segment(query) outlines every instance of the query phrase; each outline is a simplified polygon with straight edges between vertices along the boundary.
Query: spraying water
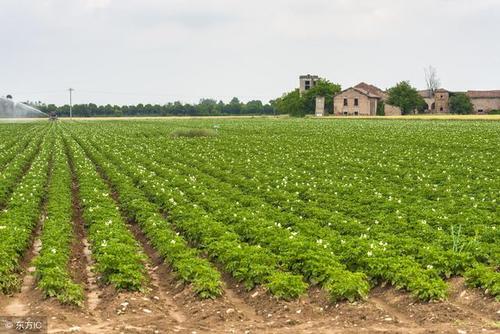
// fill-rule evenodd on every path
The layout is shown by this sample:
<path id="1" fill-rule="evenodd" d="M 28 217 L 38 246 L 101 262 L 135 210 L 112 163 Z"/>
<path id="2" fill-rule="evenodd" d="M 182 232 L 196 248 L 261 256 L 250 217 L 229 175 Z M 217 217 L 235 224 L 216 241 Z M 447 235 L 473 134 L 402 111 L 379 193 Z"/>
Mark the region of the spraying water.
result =
<path id="1" fill-rule="evenodd" d="M 48 117 L 48 115 L 35 108 L 34 108 L 23 103 L 16 102 L 9 98 L 0 97 L 0 118 L 31 118 Z"/>

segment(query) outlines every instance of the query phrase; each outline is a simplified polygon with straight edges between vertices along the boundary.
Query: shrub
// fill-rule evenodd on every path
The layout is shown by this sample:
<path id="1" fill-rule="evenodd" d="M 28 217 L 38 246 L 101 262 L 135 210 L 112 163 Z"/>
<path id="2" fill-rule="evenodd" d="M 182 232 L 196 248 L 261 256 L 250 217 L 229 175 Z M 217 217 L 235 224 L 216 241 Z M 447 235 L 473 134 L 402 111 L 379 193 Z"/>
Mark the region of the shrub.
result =
<path id="1" fill-rule="evenodd" d="M 458 93 L 456 94 L 451 96 L 450 99 L 449 103 L 450 107 L 450 112 L 453 114 L 470 114 L 472 113 L 474 108 L 470 99 L 465 93 Z"/>

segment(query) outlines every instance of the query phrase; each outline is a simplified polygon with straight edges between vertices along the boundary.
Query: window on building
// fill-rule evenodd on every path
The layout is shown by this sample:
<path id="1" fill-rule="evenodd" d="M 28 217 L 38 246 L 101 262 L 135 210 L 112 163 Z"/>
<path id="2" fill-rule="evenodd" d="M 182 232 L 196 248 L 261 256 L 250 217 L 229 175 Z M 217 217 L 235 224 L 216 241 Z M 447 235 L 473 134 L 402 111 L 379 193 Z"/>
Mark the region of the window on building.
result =
<path id="1" fill-rule="evenodd" d="M 308 80 L 306 80 L 305 83 L 305 89 L 308 90 L 311 88 L 311 82 Z"/>
<path id="2" fill-rule="evenodd" d="M 345 110 L 343 113 L 344 116 L 347 116 L 348 114 L 347 110 L 346 112 Z"/>
<path id="3" fill-rule="evenodd" d="M 478 112 L 478 113 L 482 113 L 485 111 L 483 109 L 479 109 Z"/>
<path id="4" fill-rule="evenodd" d="M 440 107 L 440 111 L 443 111 L 445 109 L 442 107 Z"/>
<path id="5" fill-rule="evenodd" d="M 358 106 L 359 104 L 359 102 L 358 98 L 355 98 L 354 101 L 354 106 Z"/>
<path id="6" fill-rule="evenodd" d="M 442 95 L 440 95 L 441 100 L 444 96 Z"/>
<path id="7" fill-rule="evenodd" d="M 355 116 L 358 116 L 359 114 L 358 110 L 357 112 L 356 110 L 354 113 Z"/>
<path id="8" fill-rule="evenodd" d="M 348 99 L 346 98 L 344 98 L 343 106 L 344 104 L 344 106 L 348 106 Z"/>

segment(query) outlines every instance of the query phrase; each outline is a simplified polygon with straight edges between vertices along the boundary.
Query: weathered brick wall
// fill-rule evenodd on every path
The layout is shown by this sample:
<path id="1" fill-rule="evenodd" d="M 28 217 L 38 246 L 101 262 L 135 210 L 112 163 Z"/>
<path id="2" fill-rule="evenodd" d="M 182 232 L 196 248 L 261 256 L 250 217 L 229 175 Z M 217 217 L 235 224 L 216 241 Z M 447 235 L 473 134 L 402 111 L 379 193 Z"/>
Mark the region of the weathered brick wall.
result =
<path id="1" fill-rule="evenodd" d="M 343 115 L 346 111 L 350 116 L 354 115 L 357 110 L 360 116 L 368 116 L 372 115 L 370 105 L 370 98 L 363 94 L 353 89 L 350 89 L 334 97 L 334 115 Z M 348 102 L 348 106 L 344 108 L 344 98 L 347 98 Z M 358 101 L 358 107 L 354 106 L 354 101 L 357 97 Z M 376 112 L 376 105 L 375 110 Z"/>
<path id="2" fill-rule="evenodd" d="M 387 104 L 385 104 L 385 116 L 400 116 L 402 113 L 400 108 L 399 107 Z"/>
<path id="3" fill-rule="evenodd" d="M 486 113 L 491 111 L 492 110 L 500 110 L 500 98 L 472 98 L 471 101 L 474 107 L 474 111 L 476 114 L 479 110 L 483 110 Z"/>

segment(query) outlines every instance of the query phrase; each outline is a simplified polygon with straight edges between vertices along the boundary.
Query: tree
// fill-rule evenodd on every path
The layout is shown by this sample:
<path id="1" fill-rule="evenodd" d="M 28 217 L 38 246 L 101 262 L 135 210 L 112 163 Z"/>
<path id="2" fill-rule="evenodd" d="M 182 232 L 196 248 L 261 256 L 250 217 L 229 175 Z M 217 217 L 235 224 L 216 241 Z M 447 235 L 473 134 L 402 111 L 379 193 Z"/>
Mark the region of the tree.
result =
<path id="1" fill-rule="evenodd" d="M 305 111 L 304 107 L 303 100 L 300 95 L 299 89 L 296 89 L 291 92 L 286 93 L 281 97 L 273 101 L 272 102 L 273 106 L 276 110 L 278 114 L 288 114 L 295 117 L 301 117 L 305 116 Z"/>
<path id="2" fill-rule="evenodd" d="M 396 106 L 400 108 L 403 114 L 407 114 L 414 113 L 417 109 L 421 109 L 426 104 L 425 100 L 421 97 L 416 89 L 410 85 L 409 81 L 403 81 L 394 86 L 387 91 L 389 96 L 386 102 L 388 104 Z"/>
<path id="3" fill-rule="evenodd" d="M 325 110 L 333 110 L 333 97 L 342 90 L 340 84 L 335 84 L 325 79 L 320 79 L 316 82 L 315 86 L 305 92 L 302 97 L 305 110 L 305 113 L 310 114 L 314 114 L 315 110 L 316 101 L 316 97 L 321 96 L 325 96 Z"/>
<path id="4" fill-rule="evenodd" d="M 428 89 L 431 93 L 431 96 L 434 96 L 435 91 L 440 87 L 440 81 L 437 75 L 437 71 L 433 66 L 429 65 L 428 67 L 424 69 L 425 77 L 426 84 Z"/>
<path id="5" fill-rule="evenodd" d="M 449 102 L 450 112 L 453 114 L 471 114 L 473 111 L 473 105 L 469 97 L 464 93 L 458 93 L 451 96 Z"/>
<path id="6" fill-rule="evenodd" d="M 259 100 L 253 100 L 248 102 L 247 102 L 245 106 L 244 107 L 244 113 L 249 114 L 259 114 L 263 113 L 263 105 L 261 101 Z"/>
<path id="7" fill-rule="evenodd" d="M 206 116 L 210 115 L 216 111 L 217 105 L 217 101 L 213 99 L 205 98 L 201 99 L 199 103 L 196 107 L 198 114 L 202 116 Z"/>
<path id="8" fill-rule="evenodd" d="M 224 107 L 224 112 L 228 114 L 235 115 L 241 114 L 242 108 L 242 104 L 237 97 L 233 97 L 231 101 L 227 104 Z"/>

